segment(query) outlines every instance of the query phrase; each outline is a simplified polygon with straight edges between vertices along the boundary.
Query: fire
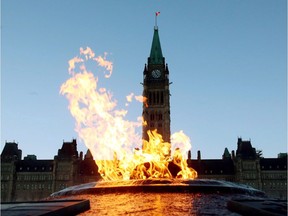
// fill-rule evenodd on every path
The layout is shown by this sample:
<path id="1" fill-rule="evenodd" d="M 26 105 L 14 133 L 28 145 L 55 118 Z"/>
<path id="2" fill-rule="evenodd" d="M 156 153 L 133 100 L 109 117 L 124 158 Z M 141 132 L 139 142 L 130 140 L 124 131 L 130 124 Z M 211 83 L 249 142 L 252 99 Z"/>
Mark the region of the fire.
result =
<path id="1" fill-rule="evenodd" d="M 103 76 L 108 79 L 112 74 L 113 68 L 113 63 L 107 60 L 107 52 L 102 56 L 95 57 L 95 54 L 91 48 L 87 47 L 86 49 L 80 48 L 80 56 L 74 57 L 68 62 L 69 66 L 68 70 L 71 77 L 60 87 L 60 93 L 66 96 L 69 102 L 69 109 L 71 114 L 75 120 L 75 130 L 78 134 L 80 138 L 90 150 L 98 166 L 99 172 L 104 180 L 121 180 L 138 179 L 161 178 L 178 178 L 193 179 L 197 177 L 197 172 L 187 166 L 187 162 L 183 157 L 191 147 L 190 140 L 182 131 L 175 133 L 171 136 L 171 144 L 163 141 L 162 136 L 155 131 L 148 131 L 149 141 L 143 140 L 137 131 L 144 123 L 140 116 L 135 122 L 124 119 L 129 110 L 117 109 L 117 102 L 113 97 L 112 93 L 106 89 L 98 87 L 99 77 L 95 77 L 93 73 L 88 71 L 84 62 L 91 61 L 95 61 L 97 66 L 105 69 L 108 73 Z M 127 102 L 132 102 L 132 98 L 147 105 L 147 98 L 130 93 L 126 98 Z M 171 173 L 171 169 L 167 168 L 172 164 L 178 168 L 176 174 Z M 172 146 L 172 155 L 170 150 Z"/>

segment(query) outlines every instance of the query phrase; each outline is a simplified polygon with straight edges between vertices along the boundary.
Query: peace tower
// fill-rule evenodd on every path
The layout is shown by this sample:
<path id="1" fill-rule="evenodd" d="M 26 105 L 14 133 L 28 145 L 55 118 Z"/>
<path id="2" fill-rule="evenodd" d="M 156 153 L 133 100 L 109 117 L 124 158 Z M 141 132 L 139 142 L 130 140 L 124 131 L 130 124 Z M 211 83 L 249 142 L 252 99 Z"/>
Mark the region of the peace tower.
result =
<path id="1" fill-rule="evenodd" d="M 149 63 L 145 64 L 143 75 L 143 97 L 148 99 L 143 104 L 143 111 L 142 116 L 144 121 L 142 137 L 143 139 L 148 141 L 149 138 L 147 134 L 148 129 L 152 131 L 156 129 L 158 133 L 162 135 L 163 140 L 166 142 L 170 142 L 170 103 L 169 80 L 169 73 L 168 66 L 165 62 L 165 58 L 163 56 L 159 37 L 159 33 L 157 25 L 154 28 L 154 32 L 150 54 L 148 58 L 148 62 Z"/>

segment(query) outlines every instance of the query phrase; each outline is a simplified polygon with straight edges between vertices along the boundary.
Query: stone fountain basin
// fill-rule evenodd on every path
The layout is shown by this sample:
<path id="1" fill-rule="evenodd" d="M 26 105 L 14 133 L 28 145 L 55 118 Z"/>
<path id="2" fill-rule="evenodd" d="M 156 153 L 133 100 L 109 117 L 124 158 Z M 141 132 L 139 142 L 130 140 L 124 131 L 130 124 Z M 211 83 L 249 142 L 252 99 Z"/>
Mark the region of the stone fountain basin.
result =
<path id="1" fill-rule="evenodd" d="M 231 210 L 227 208 L 227 203 L 236 199 L 260 201 L 261 202 L 267 198 L 263 192 L 248 186 L 224 181 L 207 179 L 184 180 L 182 179 L 150 179 L 146 180 L 117 181 L 109 182 L 102 181 L 73 186 L 54 193 L 48 199 L 52 200 L 67 199 L 89 199 L 91 208 L 80 216 L 95 215 L 137 215 L 141 216 L 160 215 L 219 215 L 238 216 L 237 212 L 239 208 L 232 208 Z"/>
<path id="2" fill-rule="evenodd" d="M 265 196 L 264 192 L 245 185 L 225 181 L 206 179 L 184 180 L 182 179 L 150 179 L 146 180 L 140 180 L 118 181 L 111 181 L 107 182 L 105 181 L 93 182 L 85 184 L 78 185 L 66 188 L 60 191 L 56 192 L 51 195 L 52 197 L 57 196 L 64 196 L 76 194 L 87 194 L 128 193 L 215 193 L 244 194 L 248 195 L 257 196 Z"/>

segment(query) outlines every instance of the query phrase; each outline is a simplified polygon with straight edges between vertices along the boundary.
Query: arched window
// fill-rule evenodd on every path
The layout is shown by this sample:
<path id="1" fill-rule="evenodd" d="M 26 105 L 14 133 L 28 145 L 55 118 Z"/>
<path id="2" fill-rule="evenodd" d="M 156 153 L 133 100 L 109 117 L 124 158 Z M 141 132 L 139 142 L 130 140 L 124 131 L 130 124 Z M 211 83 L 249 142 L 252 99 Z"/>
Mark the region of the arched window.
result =
<path id="1" fill-rule="evenodd" d="M 156 103 L 159 104 L 159 91 L 156 92 L 157 98 Z"/>
<path id="2" fill-rule="evenodd" d="M 164 104 L 164 95 L 163 91 L 161 91 L 160 102 L 162 104 Z"/>

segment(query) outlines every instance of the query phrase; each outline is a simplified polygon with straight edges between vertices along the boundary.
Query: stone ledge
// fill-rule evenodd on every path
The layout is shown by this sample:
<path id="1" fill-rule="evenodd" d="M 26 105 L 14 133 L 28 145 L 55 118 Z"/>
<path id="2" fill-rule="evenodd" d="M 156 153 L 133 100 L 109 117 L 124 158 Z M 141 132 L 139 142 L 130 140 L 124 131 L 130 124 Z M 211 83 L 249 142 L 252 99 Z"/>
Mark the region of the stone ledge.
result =
<path id="1" fill-rule="evenodd" d="M 46 215 L 45 216 L 68 215 L 76 215 L 80 213 L 84 212 L 90 209 L 90 201 L 88 200 L 68 200 L 62 199 L 64 200 L 43 201 L 27 202 L 5 202 L 1 203 L 1 215 L 4 216 L 29 215 L 34 216 Z"/>

